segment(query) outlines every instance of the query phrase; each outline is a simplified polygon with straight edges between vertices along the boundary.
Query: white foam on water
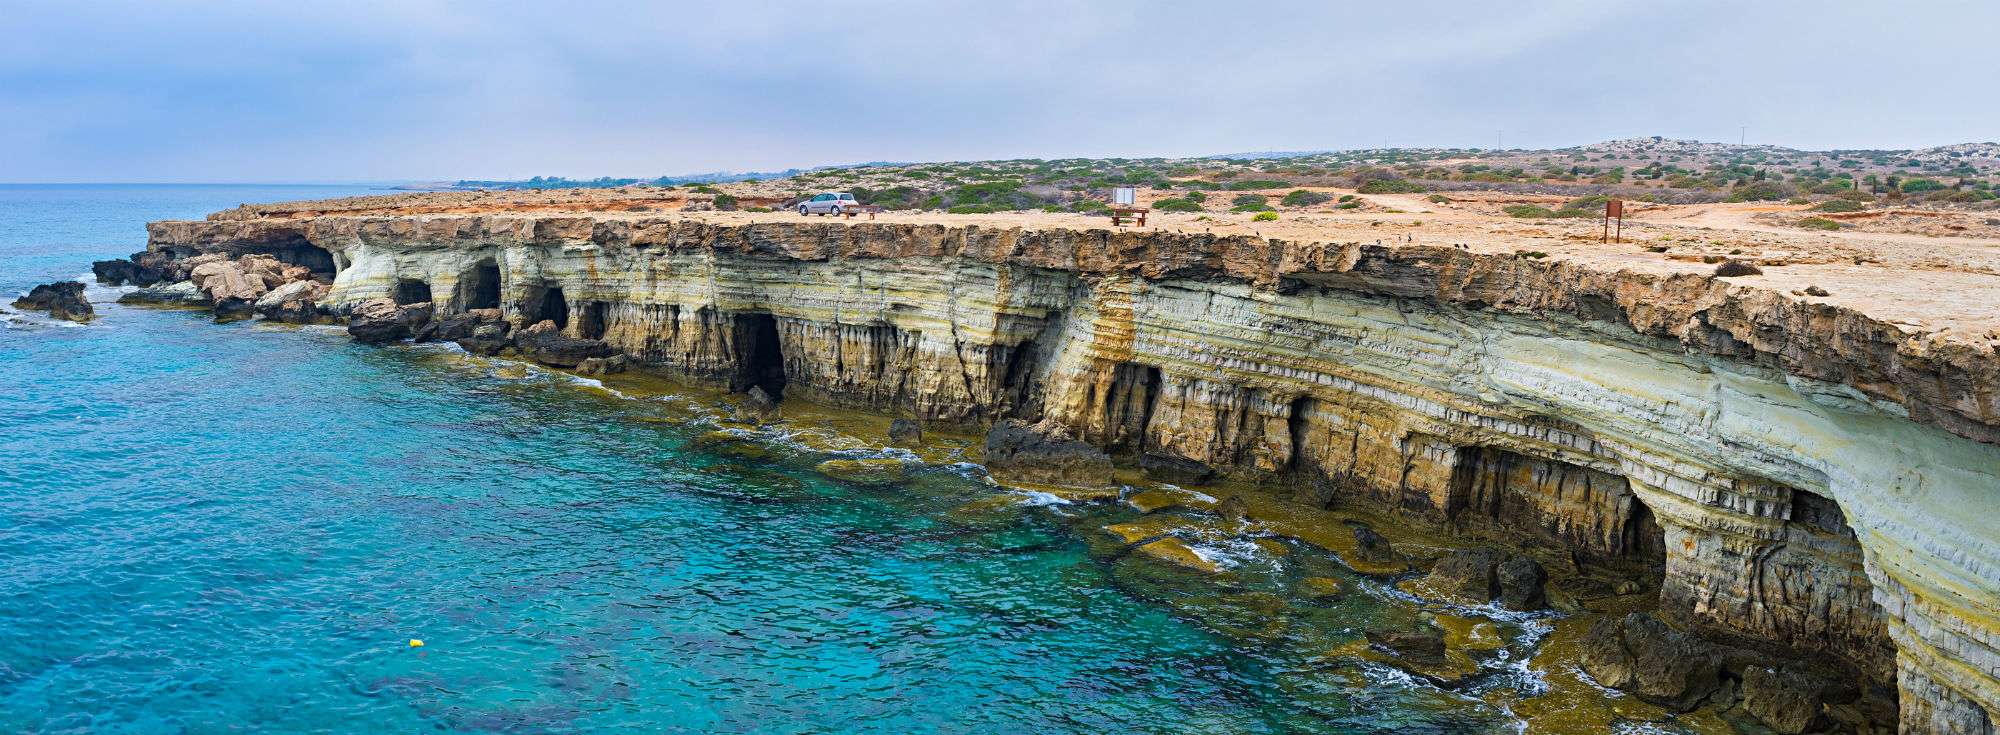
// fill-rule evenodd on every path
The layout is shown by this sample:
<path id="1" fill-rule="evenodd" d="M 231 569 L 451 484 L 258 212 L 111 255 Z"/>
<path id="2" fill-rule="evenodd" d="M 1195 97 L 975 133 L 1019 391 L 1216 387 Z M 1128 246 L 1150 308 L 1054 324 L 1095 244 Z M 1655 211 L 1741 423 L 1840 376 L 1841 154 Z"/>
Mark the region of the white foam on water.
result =
<path id="1" fill-rule="evenodd" d="M 1072 501 L 1050 493 L 1040 491 L 1019 489 L 1009 489 L 1013 493 L 1019 495 L 1022 499 L 1016 504 L 1027 507 L 1042 507 L 1066 505 L 1072 505 Z"/>

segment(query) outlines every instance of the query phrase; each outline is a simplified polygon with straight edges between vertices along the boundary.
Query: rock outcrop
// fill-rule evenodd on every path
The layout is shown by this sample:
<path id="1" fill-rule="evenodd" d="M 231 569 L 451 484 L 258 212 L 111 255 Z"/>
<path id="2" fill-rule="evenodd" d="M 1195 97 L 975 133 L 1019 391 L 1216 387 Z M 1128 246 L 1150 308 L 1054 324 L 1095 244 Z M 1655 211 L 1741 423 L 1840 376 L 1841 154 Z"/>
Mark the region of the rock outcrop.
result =
<path id="1" fill-rule="evenodd" d="M 85 284 L 73 281 L 36 285 L 29 293 L 15 300 L 12 304 L 19 309 L 49 312 L 50 318 L 85 323 L 95 317 L 94 309 L 85 295 Z"/>
<path id="2" fill-rule="evenodd" d="M 1109 456 L 1087 443 L 1069 437 L 1053 426 L 1029 424 L 1009 418 L 996 424 L 986 437 L 984 447 L 986 463 L 992 471 L 1030 482 L 1065 485 L 1098 486 L 1110 484 L 1113 478 L 1113 466 Z"/>
<path id="3" fill-rule="evenodd" d="M 697 215 L 433 215 L 233 218 L 152 224 L 147 262 L 171 281 L 202 259 L 266 255 L 333 281 L 323 306 L 357 315 L 375 298 L 430 303 L 438 317 L 497 308 L 511 332 L 482 321 L 460 344 L 571 364 L 619 353 L 650 369 L 729 387 L 879 410 L 935 423 L 996 426 L 987 457 L 996 472 L 1063 482 L 1111 482 L 1111 455 L 1145 462 L 1149 472 L 1273 482 L 1316 502 L 1364 504 L 1472 534 L 1560 550 L 1575 564 L 1620 569 L 1658 589 L 1660 624 L 1692 641 L 1718 641 L 1845 666 L 1859 680 L 1900 689 L 1901 724 L 1909 733 L 1978 731 L 2000 708 L 2000 426 L 2000 356 L 1980 337 L 1919 330 L 1861 309 L 1716 277 L 1711 266 L 1629 262 L 1616 266 L 1425 245 L 1281 240 L 1242 235 L 902 223 L 714 222 Z M 1704 698 L 1705 652 L 1689 668 L 1609 663 L 1605 678 L 1678 706 Z M 1502 558 L 1490 567 L 1494 583 L 1537 575 Z M 221 292 L 257 289 L 211 267 Z M 1672 637 L 1638 622 L 1640 641 Z"/>

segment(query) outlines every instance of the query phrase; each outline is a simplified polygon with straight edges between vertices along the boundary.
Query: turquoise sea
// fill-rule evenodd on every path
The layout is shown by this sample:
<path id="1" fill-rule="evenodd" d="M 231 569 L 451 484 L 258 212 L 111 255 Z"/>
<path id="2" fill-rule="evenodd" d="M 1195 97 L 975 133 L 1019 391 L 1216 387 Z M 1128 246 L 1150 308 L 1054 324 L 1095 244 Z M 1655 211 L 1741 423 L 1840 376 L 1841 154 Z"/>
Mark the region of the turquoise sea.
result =
<path id="1" fill-rule="evenodd" d="M 1331 654 L 1371 625 L 1413 625 L 1421 606 L 1298 542 L 1216 539 L 1209 551 L 1231 568 L 1215 578 L 1123 551 L 1098 529 L 1139 515 L 1123 503 L 1073 503 L 992 486 L 975 467 L 933 462 L 902 487 L 845 486 L 812 470 L 828 453 L 778 441 L 766 452 L 715 453 L 693 443 L 713 427 L 673 397 L 627 397 L 560 374 L 469 360 L 448 347 L 360 347 L 333 329 L 213 323 L 201 313 L 118 307 L 114 290 L 92 286 L 101 318 L 85 327 L 14 317 L 0 332 L 0 732 L 119 733 L 492 731 L 496 732 L 1041 733 L 1514 732 L 1518 721 L 1486 698 L 1496 688 L 1531 690 L 1539 684 L 1516 665 L 1545 626 L 1536 620 L 1496 618 L 1509 643 L 1475 680 L 1451 690 Z M 0 186 L 0 290 L 8 301 L 34 284 L 86 274 L 90 262 L 142 249 L 146 220 L 195 217 L 242 203 L 365 193 L 354 186 Z M 1340 578 L 1349 591 L 1329 602 L 1294 593 L 1303 576 Z"/>

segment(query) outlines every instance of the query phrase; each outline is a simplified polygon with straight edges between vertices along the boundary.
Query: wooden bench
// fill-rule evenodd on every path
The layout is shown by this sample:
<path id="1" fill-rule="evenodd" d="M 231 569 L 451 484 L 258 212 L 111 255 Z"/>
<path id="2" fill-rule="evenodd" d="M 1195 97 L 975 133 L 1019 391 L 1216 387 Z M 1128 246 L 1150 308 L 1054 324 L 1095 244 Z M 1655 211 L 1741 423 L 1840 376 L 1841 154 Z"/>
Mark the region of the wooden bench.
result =
<path id="1" fill-rule="evenodd" d="M 1150 209 L 1138 207 L 1109 207 L 1113 226 L 1124 226 L 1127 219 L 1136 219 L 1136 225 L 1142 227 L 1146 225 L 1146 218 Z"/>

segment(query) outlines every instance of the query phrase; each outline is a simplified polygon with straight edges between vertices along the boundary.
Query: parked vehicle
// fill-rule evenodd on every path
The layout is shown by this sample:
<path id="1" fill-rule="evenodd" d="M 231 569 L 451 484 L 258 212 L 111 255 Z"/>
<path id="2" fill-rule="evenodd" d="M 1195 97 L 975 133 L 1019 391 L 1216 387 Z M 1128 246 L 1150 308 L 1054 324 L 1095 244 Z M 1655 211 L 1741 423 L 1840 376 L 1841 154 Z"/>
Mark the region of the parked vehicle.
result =
<path id="1" fill-rule="evenodd" d="M 861 205 L 853 194 L 845 192 L 830 192 L 816 195 L 810 199 L 800 203 L 797 209 L 802 216 L 810 214 L 839 215 L 848 210 L 858 209 Z"/>

